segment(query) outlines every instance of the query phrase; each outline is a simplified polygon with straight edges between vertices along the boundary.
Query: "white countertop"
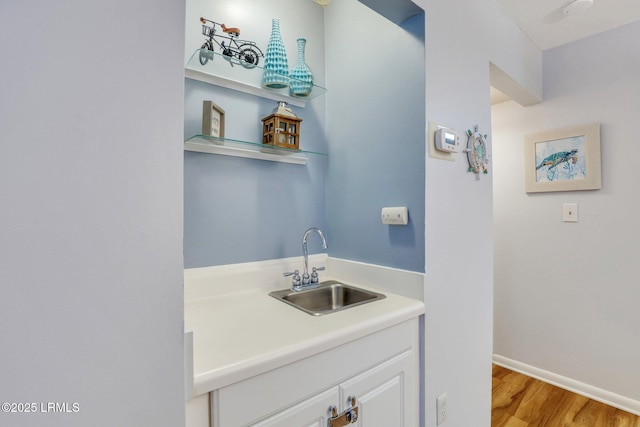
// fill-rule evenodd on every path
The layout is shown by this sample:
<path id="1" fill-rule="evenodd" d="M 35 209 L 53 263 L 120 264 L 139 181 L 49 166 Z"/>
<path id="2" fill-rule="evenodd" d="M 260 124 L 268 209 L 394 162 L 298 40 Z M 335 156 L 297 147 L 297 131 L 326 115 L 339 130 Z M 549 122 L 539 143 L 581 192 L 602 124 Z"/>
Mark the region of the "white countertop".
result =
<path id="1" fill-rule="evenodd" d="M 424 313 L 424 302 L 357 283 L 336 279 L 344 283 L 384 293 L 387 298 L 322 316 L 313 316 L 269 296 L 269 290 L 255 289 L 185 300 L 185 332 L 193 331 L 193 347 L 194 395 L 199 395 L 288 364 L 418 316 Z M 331 278 L 322 276 L 323 281 Z"/>

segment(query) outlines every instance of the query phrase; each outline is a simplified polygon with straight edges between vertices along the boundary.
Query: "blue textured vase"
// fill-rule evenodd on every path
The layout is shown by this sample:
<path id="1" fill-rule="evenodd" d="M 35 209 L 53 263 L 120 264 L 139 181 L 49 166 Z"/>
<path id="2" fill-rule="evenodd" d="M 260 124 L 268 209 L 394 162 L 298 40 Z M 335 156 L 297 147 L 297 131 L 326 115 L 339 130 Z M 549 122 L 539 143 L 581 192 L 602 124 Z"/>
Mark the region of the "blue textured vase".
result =
<path id="1" fill-rule="evenodd" d="M 290 79 L 289 85 L 290 91 L 290 95 L 294 97 L 307 97 L 311 93 L 313 86 L 313 77 L 312 73 L 305 62 L 305 53 L 306 39 L 302 38 L 297 38 L 297 62 L 295 68 L 291 70 L 289 75 Z"/>
<path id="2" fill-rule="evenodd" d="M 262 87 L 275 89 L 286 88 L 289 84 L 288 74 L 289 74 L 287 57 L 285 47 L 281 37 L 279 19 L 272 19 L 272 32 L 269 40 L 265 57 L 265 61 Z"/>

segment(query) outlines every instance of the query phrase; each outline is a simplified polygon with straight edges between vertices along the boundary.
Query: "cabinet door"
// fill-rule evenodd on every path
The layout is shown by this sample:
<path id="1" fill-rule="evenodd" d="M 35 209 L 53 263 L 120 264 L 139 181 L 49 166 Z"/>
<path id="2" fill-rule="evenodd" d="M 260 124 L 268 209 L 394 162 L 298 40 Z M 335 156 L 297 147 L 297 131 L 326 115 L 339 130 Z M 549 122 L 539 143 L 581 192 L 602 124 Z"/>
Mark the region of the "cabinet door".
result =
<path id="1" fill-rule="evenodd" d="M 337 406 L 339 398 L 339 389 L 334 387 L 299 403 L 257 423 L 251 425 L 251 427 L 326 427 L 328 424 L 329 410 L 331 406 Z"/>
<path id="2" fill-rule="evenodd" d="M 341 411 L 348 407 L 348 400 L 352 395 L 356 397 L 359 410 L 357 427 L 415 427 L 418 423 L 418 413 L 417 402 L 419 390 L 419 385 L 417 377 L 416 360 L 413 351 L 409 350 L 341 384 Z"/>

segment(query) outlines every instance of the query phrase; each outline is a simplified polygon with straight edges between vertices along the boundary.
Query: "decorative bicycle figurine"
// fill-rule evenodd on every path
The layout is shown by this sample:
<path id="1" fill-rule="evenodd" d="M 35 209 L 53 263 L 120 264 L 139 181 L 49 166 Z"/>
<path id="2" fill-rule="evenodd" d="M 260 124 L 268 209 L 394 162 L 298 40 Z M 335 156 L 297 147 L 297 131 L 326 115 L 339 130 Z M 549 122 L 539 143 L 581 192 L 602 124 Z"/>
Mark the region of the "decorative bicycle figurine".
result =
<path id="1" fill-rule="evenodd" d="M 209 38 L 202 44 L 200 52 L 199 61 L 204 66 L 209 60 L 213 60 L 214 43 L 221 49 L 222 55 L 229 59 L 237 59 L 242 66 L 246 68 L 253 68 L 258 65 L 260 57 L 264 57 L 264 55 L 254 42 L 246 40 L 238 40 L 240 33 L 240 28 L 227 27 L 223 24 L 218 23 L 201 17 L 202 27 L 202 33 Z M 216 26 L 220 27 L 223 34 L 216 34 Z M 210 27 L 207 22 L 212 23 Z"/>

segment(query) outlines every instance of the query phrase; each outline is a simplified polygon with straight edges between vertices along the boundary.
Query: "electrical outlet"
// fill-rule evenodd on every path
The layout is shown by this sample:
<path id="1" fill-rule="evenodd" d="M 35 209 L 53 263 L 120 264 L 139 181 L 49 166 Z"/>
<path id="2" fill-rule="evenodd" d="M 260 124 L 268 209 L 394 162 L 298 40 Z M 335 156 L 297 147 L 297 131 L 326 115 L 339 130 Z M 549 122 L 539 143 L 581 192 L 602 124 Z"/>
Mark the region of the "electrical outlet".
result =
<path id="1" fill-rule="evenodd" d="M 437 426 L 444 422 L 447 418 L 447 393 L 444 393 L 437 397 L 436 407 L 437 413 Z"/>
<path id="2" fill-rule="evenodd" d="M 398 225 L 408 225 L 408 207 L 384 207 L 381 211 L 381 219 L 383 224 Z"/>

